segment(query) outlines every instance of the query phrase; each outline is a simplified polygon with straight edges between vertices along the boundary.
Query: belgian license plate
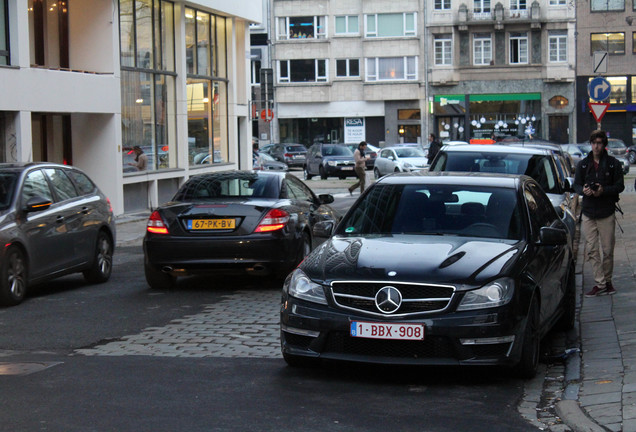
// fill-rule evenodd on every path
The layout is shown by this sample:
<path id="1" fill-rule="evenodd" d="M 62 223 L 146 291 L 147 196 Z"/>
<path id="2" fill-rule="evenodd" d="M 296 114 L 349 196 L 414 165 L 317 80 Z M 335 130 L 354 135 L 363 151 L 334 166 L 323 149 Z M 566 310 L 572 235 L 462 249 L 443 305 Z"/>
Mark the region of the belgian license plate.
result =
<path id="1" fill-rule="evenodd" d="M 340 169 L 345 170 L 353 170 L 353 167 L 343 167 Z"/>
<path id="2" fill-rule="evenodd" d="M 423 324 L 409 324 L 387 323 L 351 321 L 350 334 L 353 337 L 359 337 L 377 339 L 410 340 L 423 340 L 425 327 Z"/>
<path id="3" fill-rule="evenodd" d="M 211 230 L 234 229 L 236 224 L 235 219 L 193 219 L 188 221 L 187 226 L 189 230 Z"/>

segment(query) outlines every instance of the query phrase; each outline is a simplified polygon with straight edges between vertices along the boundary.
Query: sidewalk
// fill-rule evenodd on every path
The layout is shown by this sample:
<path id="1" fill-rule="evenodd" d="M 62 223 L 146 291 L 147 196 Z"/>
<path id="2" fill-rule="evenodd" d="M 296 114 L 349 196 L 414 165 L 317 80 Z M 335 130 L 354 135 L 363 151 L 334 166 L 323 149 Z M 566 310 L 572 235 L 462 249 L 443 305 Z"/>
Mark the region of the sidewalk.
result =
<path id="1" fill-rule="evenodd" d="M 630 179 L 626 179 L 626 190 L 621 196 L 620 205 L 625 215 L 617 214 L 617 220 L 623 232 L 617 227 L 613 284 L 617 289 L 616 295 L 587 298 L 581 294 L 595 286 L 590 266 L 586 265 L 582 241 L 579 249 L 577 267 L 577 283 L 580 296 L 579 339 L 582 356 L 571 356 L 566 367 L 566 389 L 563 400 L 557 404 L 557 412 L 565 423 L 575 431 L 609 431 L 636 432 L 636 313 L 636 285 L 635 281 L 636 261 L 636 199 Z"/>

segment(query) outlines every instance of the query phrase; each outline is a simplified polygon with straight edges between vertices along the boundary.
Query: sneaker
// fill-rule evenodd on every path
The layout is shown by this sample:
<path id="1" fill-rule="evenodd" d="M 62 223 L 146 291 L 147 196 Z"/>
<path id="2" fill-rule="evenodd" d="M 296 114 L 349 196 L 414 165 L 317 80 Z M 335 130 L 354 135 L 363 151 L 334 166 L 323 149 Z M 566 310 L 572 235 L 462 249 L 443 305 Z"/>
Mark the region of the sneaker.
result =
<path id="1" fill-rule="evenodd" d="M 599 288 L 598 286 L 594 286 L 589 292 L 585 293 L 585 297 L 594 297 L 596 296 L 605 294 L 606 288 Z"/>
<path id="2" fill-rule="evenodd" d="M 601 295 L 613 295 L 617 292 L 612 283 L 611 282 L 607 284 L 606 283 L 606 287 L 604 291 L 598 294 Z"/>

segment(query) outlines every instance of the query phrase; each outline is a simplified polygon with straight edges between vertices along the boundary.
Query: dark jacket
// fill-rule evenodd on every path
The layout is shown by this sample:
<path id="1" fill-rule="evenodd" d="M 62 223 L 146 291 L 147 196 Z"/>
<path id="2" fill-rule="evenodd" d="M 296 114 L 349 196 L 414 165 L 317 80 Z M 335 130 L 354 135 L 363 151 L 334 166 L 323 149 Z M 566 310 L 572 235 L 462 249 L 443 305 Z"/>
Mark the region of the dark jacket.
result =
<path id="1" fill-rule="evenodd" d="M 584 215 L 592 219 L 599 219 L 607 217 L 611 215 L 615 212 L 616 204 L 619 198 L 619 194 L 624 190 L 624 184 L 622 168 L 620 162 L 610 155 L 604 150 L 599 162 L 599 168 L 597 172 L 594 168 L 594 163 L 593 154 L 591 150 L 587 157 L 583 159 L 577 164 L 573 188 L 578 194 L 582 196 L 582 204 L 581 208 Z M 602 185 L 603 189 L 602 195 L 598 197 L 583 195 L 583 188 L 585 184 L 593 184 L 598 183 Z"/>
<path id="2" fill-rule="evenodd" d="M 433 140 L 430 144 L 429 146 L 427 160 L 428 158 L 428 162 L 430 165 L 433 161 L 433 160 L 441 148 L 441 145 L 439 141 L 435 140 Z"/>

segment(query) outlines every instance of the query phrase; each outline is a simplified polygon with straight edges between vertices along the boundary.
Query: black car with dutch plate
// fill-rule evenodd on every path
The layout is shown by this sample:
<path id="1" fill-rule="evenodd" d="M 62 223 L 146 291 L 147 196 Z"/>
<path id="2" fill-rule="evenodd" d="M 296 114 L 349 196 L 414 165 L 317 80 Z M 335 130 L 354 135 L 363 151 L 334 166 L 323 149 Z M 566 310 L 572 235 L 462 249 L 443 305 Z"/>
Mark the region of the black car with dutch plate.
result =
<path id="1" fill-rule="evenodd" d="M 111 274 L 116 231 L 112 208 L 109 200 L 85 173 L 74 167 L 43 162 L 0 164 L 0 240 L 3 246 L 0 250 L 0 304 L 16 305 L 23 301 L 30 286 L 71 273 L 82 272 L 85 279 L 91 283 L 101 283 L 107 281 Z"/>
<path id="2" fill-rule="evenodd" d="M 317 196 L 299 179 L 285 172 L 267 171 L 225 171 L 192 176 L 178 191 L 172 201 L 157 208 L 150 216 L 144 241 L 145 269 L 146 280 L 152 288 L 165 289 L 174 286 L 177 276 L 208 273 L 270 275 L 283 278 L 318 244 L 327 238 L 314 235 L 312 228 L 318 221 L 336 221 L 337 215 L 329 205 L 335 199 L 329 194 Z"/>
<path id="3" fill-rule="evenodd" d="M 499 365 L 512 368 L 519 376 L 532 377 L 537 369 L 541 338 L 556 324 L 568 329 L 574 325 L 575 307 L 574 261 L 566 228 L 538 183 L 527 176 L 444 173 L 391 174 L 380 179 L 361 196 L 338 224 L 332 237 L 313 251 L 284 282 L 281 310 L 281 346 L 284 359 L 291 365 L 302 365 L 322 359 L 395 364 L 440 365 Z M 333 222 L 316 224 L 315 231 L 329 231 Z"/>

